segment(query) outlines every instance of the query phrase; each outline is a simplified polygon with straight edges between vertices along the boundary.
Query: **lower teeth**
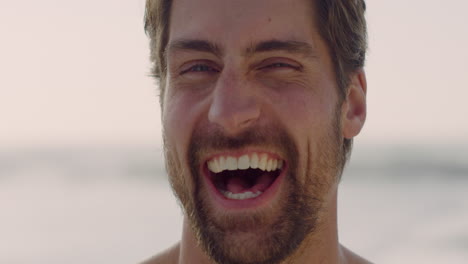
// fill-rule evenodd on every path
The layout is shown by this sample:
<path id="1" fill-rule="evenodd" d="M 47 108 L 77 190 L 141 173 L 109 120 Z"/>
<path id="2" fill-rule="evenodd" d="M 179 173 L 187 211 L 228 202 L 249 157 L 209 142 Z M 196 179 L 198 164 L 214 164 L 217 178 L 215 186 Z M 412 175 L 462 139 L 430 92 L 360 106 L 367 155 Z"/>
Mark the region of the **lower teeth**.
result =
<path id="1" fill-rule="evenodd" d="M 263 193 L 260 191 L 258 191 L 255 193 L 249 191 L 242 193 L 237 193 L 235 194 L 231 192 L 227 191 L 221 191 L 221 192 L 226 198 L 238 200 L 242 200 L 249 199 L 257 197 Z"/>

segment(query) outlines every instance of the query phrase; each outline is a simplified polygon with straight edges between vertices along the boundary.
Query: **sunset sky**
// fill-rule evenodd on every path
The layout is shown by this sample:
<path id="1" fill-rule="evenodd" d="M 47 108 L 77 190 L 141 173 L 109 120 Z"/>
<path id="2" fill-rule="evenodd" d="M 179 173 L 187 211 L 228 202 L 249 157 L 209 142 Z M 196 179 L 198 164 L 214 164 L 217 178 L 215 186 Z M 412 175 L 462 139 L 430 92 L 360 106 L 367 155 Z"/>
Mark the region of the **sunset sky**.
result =
<path id="1" fill-rule="evenodd" d="M 46 0 L 40 1 L 25 0 L 21 1 L 1 1 L 0 9 L 0 146 L 19 146 L 93 143 L 160 144 L 160 116 L 156 87 L 149 75 L 148 42 L 143 30 L 144 0 L 130 1 L 117 0 L 83 1 Z M 468 144 L 468 28 L 468 1 L 456 0 L 441 1 L 368 0 L 369 53 L 366 68 L 368 83 L 368 119 L 363 131 L 356 141 L 365 144 L 421 143 L 426 144 Z"/>

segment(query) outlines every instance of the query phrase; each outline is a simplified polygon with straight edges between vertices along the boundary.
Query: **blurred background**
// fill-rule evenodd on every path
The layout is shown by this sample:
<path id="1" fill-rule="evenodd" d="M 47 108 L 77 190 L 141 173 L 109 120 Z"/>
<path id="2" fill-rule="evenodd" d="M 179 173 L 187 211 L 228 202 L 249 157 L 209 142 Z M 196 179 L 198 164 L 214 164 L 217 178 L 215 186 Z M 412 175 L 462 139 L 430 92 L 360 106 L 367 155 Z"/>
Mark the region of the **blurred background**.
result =
<path id="1" fill-rule="evenodd" d="M 144 1 L 103 0 L 97 1 L 33 0 L 15 1 L 0 0 L 0 263 L 13 264 L 38 263 L 58 264 L 99 263 L 137 263 L 176 242 L 181 234 L 181 213 L 168 185 L 163 163 L 157 86 L 149 76 L 148 41 L 143 30 Z M 356 138 L 352 159 L 344 174 L 339 197 L 339 239 L 348 247 L 377 263 L 465 263 L 468 258 L 468 77 L 466 64 L 468 60 L 468 2 L 460 0 L 437 1 L 433 0 L 368 0 L 369 54 L 366 68 L 368 80 L 368 119 L 363 132 Z"/>

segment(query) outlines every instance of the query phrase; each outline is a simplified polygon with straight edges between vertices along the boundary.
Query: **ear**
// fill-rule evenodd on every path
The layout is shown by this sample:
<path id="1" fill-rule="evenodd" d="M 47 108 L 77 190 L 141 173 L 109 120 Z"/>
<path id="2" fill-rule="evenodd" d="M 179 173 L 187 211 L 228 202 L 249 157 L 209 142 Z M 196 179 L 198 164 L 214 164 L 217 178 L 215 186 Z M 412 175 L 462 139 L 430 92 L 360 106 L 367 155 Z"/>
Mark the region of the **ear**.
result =
<path id="1" fill-rule="evenodd" d="M 362 68 L 351 75 L 347 93 L 345 100 L 342 106 L 342 129 L 343 137 L 347 139 L 351 139 L 359 134 L 365 122 L 366 116 L 366 101 L 367 83 L 365 73 Z"/>

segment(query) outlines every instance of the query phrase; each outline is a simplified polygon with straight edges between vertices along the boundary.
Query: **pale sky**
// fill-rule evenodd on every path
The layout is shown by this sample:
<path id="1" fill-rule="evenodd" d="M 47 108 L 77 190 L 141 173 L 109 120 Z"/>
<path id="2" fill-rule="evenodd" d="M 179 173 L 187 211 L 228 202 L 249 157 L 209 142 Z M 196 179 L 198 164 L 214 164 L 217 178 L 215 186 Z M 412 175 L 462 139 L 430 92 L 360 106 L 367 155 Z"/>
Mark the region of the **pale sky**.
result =
<path id="1" fill-rule="evenodd" d="M 109 0 L 92 1 L 42 0 L 0 1 L 0 146 L 24 146 L 40 144 L 100 143 L 153 144 L 160 142 L 160 116 L 156 86 L 149 76 L 148 42 L 143 30 L 144 0 L 131 1 Z M 468 144 L 468 68 L 466 64 L 468 60 L 468 2 L 460 0 L 437 1 L 433 0 L 368 0 L 369 53 L 366 68 L 368 83 L 368 119 L 363 131 L 356 140 L 363 144 L 428 143 L 447 144 Z"/>

